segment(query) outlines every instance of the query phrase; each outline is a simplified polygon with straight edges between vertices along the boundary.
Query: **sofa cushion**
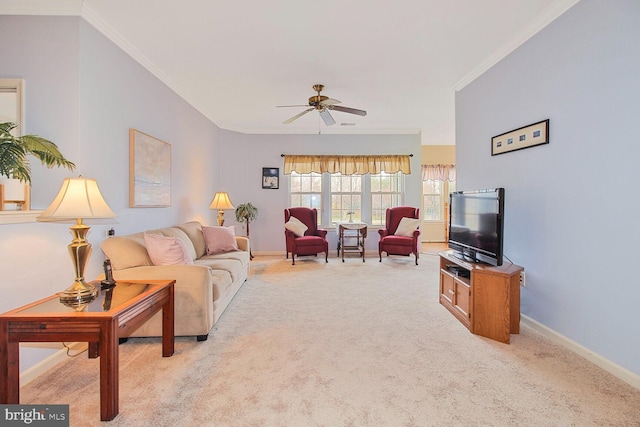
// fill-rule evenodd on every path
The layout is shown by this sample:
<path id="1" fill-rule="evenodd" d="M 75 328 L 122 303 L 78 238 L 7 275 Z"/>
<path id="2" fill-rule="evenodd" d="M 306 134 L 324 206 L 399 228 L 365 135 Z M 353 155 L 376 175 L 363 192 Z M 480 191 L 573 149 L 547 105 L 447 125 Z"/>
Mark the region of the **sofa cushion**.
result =
<path id="1" fill-rule="evenodd" d="M 193 264 L 193 259 L 186 247 L 185 243 L 180 238 L 144 233 L 145 245 L 150 258 L 154 265 L 165 265 L 188 264 Z"/>
<path id="2" fill-rule="evenodd" d="M 221 295 L 224 295 L 226 290 L 232 285 L 233 281 L 231 276 L 229 272 L 224 270 L 217 270 L 211 269 L 211 273 L 213 285 L 213 300 L 217 301 Z"/>
<path id="3" fill-rule="evenodd" d="M 220 256 L 214 255 L 207 255 L 199 259 L 194 261 L 194 264 L 201 265 L 205 265 L 215 270 L 227 271 L 231 276 L 231 277 L 234 282 L 242 276 L 244 267 L 246 270 L 246 264 L 243 264 L 240 260 L 225 258 L 221 258 L 222 254 Z"/>
<path id="4" fill-rule="evenodd" d="M 240 250 L 238 251 L 227 252 L 219 254 L 209 255 L 206 256 L 207 259 L 230 259 L 239 261 L 242 265 L 247 266 L 250 262 L 250 254 L 248 251 Z"/>
<path id="5" fill-rule="evenodd" d="M 152 266 L 153 264 L 147 253 L 144 242 L 143 233 L 132 234 L 134 235 L 112 237 L 105 240 L 101 243 L 101 248 L 106 258 L 110 260 L 114 270 L 121 270 L 134 267 L 143 266 Z"/>
<path id="6" fill-rule="evenodd" d="M 186 233 L 181 229 L 177 227 L 170 227 L 157 230 L 156 231 L 160 232 L 164 236 L 179 239 L 183 243 L 185 248 L 187 251 L 189 256 L 192 260 L 198 258 L 192 242 Z"/>
<path id="7" fill-rule="evenodd" d="M 232 251 L 237 251 L 238 249 L 237 243 L 235 237 L 235 231 L 234 227 L 206 226 L 202 227 L 207 250 L 206 251 L 208 255 Z"/>
<path id="8" fill-rule="evenodd" d="M 195 259 L 199 258 L 206 254 L 206 247 L 204 237 L 202 230 L 202 224 L 197 221 L 189 221 L 191 222 L 184 223 L 177 226 L 179 228 L 186 234 L 191 241 L 193 245 L 196 254 L 194 258 Z"/>

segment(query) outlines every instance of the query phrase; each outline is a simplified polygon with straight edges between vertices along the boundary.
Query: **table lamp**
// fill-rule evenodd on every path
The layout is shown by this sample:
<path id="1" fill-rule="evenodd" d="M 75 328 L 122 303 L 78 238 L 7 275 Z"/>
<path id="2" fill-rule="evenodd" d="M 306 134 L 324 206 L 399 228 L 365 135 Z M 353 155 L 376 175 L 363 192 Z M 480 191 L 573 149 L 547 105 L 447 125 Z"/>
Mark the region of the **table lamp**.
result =
<path id="1" fill-rule="evenodd" d="M 78 306 L 92 301 L 97 296 L 98 290 L 93 286 L 84 281 L 84 271 L 92 250 L 91 245 L 86 239 L 90 227 L 83 223 L 83 219 L 99 219 L 114 218 L 115 214 L 109 207 L 102 196 L 95 180 L 81 177 L 77 178 L 68 178 L 64 180 L 58 194 L 48 208 L 38 217 L 36 221 L 51 222 L 76 222 L 70 228 L 73 238 L 72 242 L 67 246 L 74 265 L 76 278 L 72 285 L 59 294 L 60 302 L 70 306 Z"/>
<path id="2" fill-rule="evenodd" d="M 211 209 L 219 209 L 217 220 L 219 226 L 223 226 L 224 222 L 224 214 L 223 210 L 228 209 L 235 209 L 231 202 L 227 193 L 225 192 L 217 192 L 214 197 L 214 198 L 209 207 Z"/>

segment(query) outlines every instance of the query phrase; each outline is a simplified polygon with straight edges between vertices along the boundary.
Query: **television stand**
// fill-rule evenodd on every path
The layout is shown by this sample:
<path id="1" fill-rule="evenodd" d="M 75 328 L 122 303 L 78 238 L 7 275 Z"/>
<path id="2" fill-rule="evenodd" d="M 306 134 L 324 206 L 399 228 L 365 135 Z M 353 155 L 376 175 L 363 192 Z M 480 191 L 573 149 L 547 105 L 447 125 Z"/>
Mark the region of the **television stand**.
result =
<path id="1" fill-rule="evenodd" d="M 506 263 L 498 267 L 482 264 L 468 262 L 456 257 L 454 251 L 440 252 L 440 275 L 439 298 L 440 303 L 460 321 L 472 333 L 508 344 L 510 340 L 510 334 L 519 334 L 520 310 L 520 272 L 524 269 L 516 264 Z"/>

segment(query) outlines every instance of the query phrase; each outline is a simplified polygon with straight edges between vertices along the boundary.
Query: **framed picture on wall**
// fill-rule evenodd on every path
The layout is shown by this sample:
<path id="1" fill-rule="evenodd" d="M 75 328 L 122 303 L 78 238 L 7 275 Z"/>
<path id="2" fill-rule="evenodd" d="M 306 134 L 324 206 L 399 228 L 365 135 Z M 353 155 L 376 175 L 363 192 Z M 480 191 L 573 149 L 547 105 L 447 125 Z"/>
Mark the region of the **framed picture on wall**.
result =
<path id="1" fill-rule="evenodd" d="M 152 136 L 131 128 L 130 133 L 130 207 L 171 207 L 171 145 Z"/>
<path id="2" fill-rule="evenodd" d="M 492 149 L 491 154 L 493 156 L 517 150 L 528 148 L 535 146 L 549 143 L 549 119 L 535 123 L 493 137 L 491 141 Z"/>
<path id="3" fill-rule="evenodd" d="M 262 189 L 279 189 L 279 168 L 264 167 L 262 170 Z"/>

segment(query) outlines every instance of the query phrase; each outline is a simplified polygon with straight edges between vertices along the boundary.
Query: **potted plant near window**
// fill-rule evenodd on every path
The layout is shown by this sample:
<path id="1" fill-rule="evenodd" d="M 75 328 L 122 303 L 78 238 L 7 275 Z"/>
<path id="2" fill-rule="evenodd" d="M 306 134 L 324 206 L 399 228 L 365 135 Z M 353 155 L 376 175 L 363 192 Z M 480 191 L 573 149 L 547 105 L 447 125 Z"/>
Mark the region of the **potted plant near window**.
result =
<path id="1" fill-rule="evenodd" d="M 37 158 L 48 168 L 59 167 L 64 167 L 70 170 L 75 169 L 75 164 L 65 158 L 54 143 L 37 135 L 14 136 L 11 132 L 18 126 L 11 122 L 0 123 L 0 184 L 3 184 L 0 200 L 0 210 L 4 209 L 4 200 L 15 202 L 25 201 L 24 186 L 31 184 L 31 169 L 27 155 L 32 155 Z M 22 199 L 16 198 L 20 195 L 4 197 L 4 188 L 16 188 L 17 183 L 18 193 L 22 190 Z"/>
<path id="2" fill-rule="evenodd" d="M 236 220 L 242 223 L 246 223 L 246 234 L 249 238 L 249 226 L 250 222 L 256 219 L 258 214 L 258 209 L 249 202 L 247 203 L 241 204 L 236 207 L 235 212 Z M 250 250 L 250 258 L 253 259 L 253 256 Z"/>

